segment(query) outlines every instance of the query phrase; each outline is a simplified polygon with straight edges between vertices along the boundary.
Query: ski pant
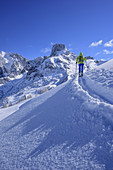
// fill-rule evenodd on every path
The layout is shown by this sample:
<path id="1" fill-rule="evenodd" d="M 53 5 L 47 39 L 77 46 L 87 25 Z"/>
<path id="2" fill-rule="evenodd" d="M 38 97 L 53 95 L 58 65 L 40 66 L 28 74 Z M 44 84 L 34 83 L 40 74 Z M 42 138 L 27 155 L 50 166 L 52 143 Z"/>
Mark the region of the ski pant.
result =
<path id="1" fill-rule="evenodd" d="M 82 62 L 80 65 L 79 63 L 79 73 L 83 73 L 83 69 L 84 65 Z"/>

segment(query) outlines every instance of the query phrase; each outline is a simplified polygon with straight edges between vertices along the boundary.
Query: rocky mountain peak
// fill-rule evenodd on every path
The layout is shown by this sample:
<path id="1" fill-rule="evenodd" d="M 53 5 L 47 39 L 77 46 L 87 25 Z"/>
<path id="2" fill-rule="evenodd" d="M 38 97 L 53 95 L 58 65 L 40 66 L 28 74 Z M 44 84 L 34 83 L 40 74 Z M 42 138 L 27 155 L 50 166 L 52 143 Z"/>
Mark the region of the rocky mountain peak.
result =
<path id="1" fill-rule="evenodd" d="M 52 51 L 50 56 L 55 56 L 61 54 L 62 54 L 62 53 L 67 51 L 67 49 L 65 45 L 66 44 L 54 44 L 52 48 Z"/>

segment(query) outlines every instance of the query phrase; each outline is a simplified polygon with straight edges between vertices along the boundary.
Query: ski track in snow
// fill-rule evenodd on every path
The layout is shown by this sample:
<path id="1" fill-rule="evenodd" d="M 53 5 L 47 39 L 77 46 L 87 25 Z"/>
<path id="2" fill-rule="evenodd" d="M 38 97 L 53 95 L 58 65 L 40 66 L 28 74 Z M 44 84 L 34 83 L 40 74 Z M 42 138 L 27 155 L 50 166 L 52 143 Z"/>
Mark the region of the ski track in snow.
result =
<path id="1" fill-rule="evenodd" d="M 78 80 L 79 87 L 79 89 L 80 87 L 84 94 L 86 94 L 88 97 L 89 98 L 85 100 L 85 104 L 87 108 L 88 106 L 88 110 L 93 109 L 98 109 L 99 114 L 105 119 L 106 119 L 107 122 L 108 120 L 108 126 L 111 126 L 112 130 L 113 128 L 113 105 L 109 103 L 108 104 L 109 100 L 108 102 L 107 99 L 103 97 L 99 94 L 97 92 L 97 94 L 94 92 L 93 91 L 91 88 L 87 87 L 86 83 L 84 82 L 86 81 L 85 78 L 88 78 L 86 77 L 84 78 L 82 78 Z"/>
<path id="2" fill-rule="evenodd" d="M 75 78 L 40 96 L 30 101 L 25 104 L 15 113 L 0 122 L 0 163 L 0 169 L 3 170 L 21 169 L 26 170 L 30 169 L 35 170 L 79 170 L 104 170 L 102 169 L 113 170 L 113 105 L 107 102 L 97 94 L 94 94 L 85 84 L 85 78 L 78 79 L 76 75 Z"/>

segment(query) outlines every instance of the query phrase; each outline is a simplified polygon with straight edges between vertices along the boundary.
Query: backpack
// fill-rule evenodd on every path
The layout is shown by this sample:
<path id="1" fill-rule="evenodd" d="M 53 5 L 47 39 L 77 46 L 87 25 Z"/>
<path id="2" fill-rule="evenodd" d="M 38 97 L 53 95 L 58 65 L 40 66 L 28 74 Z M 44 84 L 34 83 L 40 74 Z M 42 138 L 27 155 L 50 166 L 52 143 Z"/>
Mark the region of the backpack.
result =
<path id="1" fill-rule="evenodd" d="M 83 62 L 84 60 L 83 56 L 80 56 L 79 58 L 79 62 Z"/>

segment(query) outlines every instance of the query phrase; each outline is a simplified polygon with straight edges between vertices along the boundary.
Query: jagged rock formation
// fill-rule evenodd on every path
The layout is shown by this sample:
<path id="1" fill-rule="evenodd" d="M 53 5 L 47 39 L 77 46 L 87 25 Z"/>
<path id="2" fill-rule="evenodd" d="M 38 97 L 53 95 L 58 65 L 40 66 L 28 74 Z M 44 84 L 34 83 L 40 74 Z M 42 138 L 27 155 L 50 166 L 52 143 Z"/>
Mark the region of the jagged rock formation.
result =
<path id="1" fill-rule="evenodd" d="M 62 54 L 62 51 L 63 53 L 67 51 L 67 49 L 65 45 L 66 44 L 54 44 L 52 48 L 52 51 L 50 56 L 55 56 L 61 54 Z"/>

